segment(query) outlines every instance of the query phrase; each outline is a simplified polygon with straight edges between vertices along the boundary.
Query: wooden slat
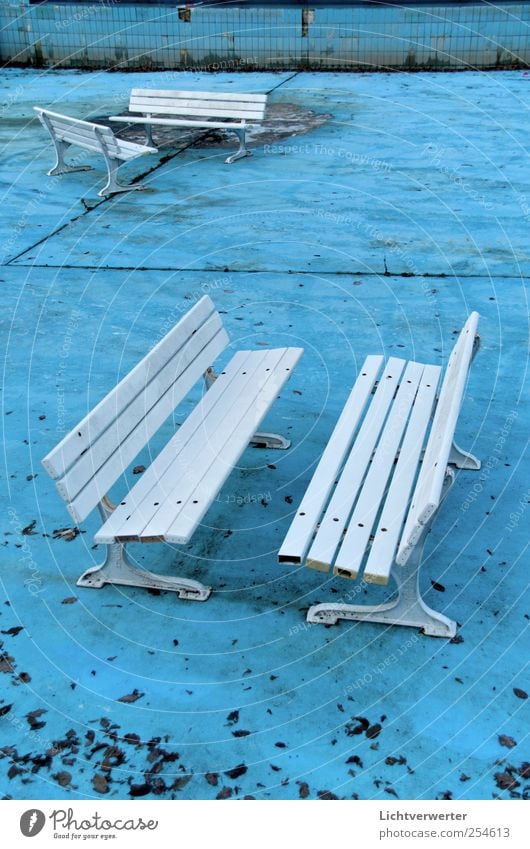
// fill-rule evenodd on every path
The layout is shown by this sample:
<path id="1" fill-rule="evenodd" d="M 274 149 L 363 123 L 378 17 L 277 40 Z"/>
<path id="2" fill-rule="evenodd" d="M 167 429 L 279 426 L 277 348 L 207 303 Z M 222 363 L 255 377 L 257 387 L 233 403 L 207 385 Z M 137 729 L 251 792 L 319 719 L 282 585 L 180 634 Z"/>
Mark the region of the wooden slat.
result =
<path id="1" fill-rule="evenodd" d="M 102 147 L 100 141 L 95 138 L 82 137 L 73 132 L 64 131 L 57 133 L 54 129 L 54 133 L 59 141 L 63 141 L 68 144 L 74 145 L 95 152 L 101 153 Z"/>
<path id="2" fill-rule="evenodd" d="M 203 420 L 210 415 L 222 397 L 229 389 L 233 380 L 238 380 L 243 365 L 252 352 L 240 351 L 234 355 L 220 377 L 216 380 L 174 435 L 158 455 L 135 485 L 120 503 L 112 514 L 95 536 L 95 541 L 99 543 L 110 543 L 116 540 L 116 535 L 128 535 L 129 521 L 132 514 L 141 512 L 140 506 L 162 479 L 173 461 L 185 447 L 196 431 L 200 429 Z M 152 514 L 150 512 L 145 521 L 145 525 Z"/>
<path id="3" fill-rule="evenodd" d="M 166 532 L 164 537 L 168 542 L 186 544 L 201 521 L 210 505 L 248 445 L 250 439 L 259 427 L 265 416 L 292 372 L 303 352 L 301 348 L 287 348 L 277 366 L 268 378 L 259 376 L 257 380 L 259 392 L 253 394 L 252 404 L 235 425 L 222 451 L 214 456 L 210 453 L 211 462 L 206 473 L 174 521 Z M 233 419 L 237 418 L 234 405 Z"/>
<path id="4" fill-rule="evenodd" d="M 144 389 L 148 375 L 154 376 L 183 345 L 187 340 L 215 311 L 213 301 L 206 295 L 184 315 L 172 329 L 117 385 L 98 405 L 85 416 L 42 461 L 44 466 L 53 479 L 61 477 L 66 471 L 110 425 L 121 411 Z"/>
<path id="5" fill-rule="evenodd" d="M 166 364 L 155 374 L 146 373 L 144 388 L 129 405 L 118 411 L 113 423 L 91 444 L 90 451 L 86 452 L 74 463 L 61 480 L 60 489 L 67 501 L 71 501 L 97 473 L 106 461 L 119 449 L 121 459 L 127 453 L 130 439 L 134 436 L 134 443 L 142 446 L 148 442 L 152 415 L 158 420 L 157 405 L 162 402 L 170 406 L 169 413 L 187 393 L 204 372 L 200 370 L 202 363 L 197 358 L 206 348 L 204 356 L 211 358 L 206 368 L 211 365 L 227 344 L 228 339 L 219 315 L 215 312 L 184 344 Z M 166 393 L 171 388 L 171 396 L 166 398 Z"/>
<path id="6" fill-rule="evenodd" d="M 44 113 L 53 123 L 56 119 L 58 123 L 70 124 L 81 127 L 90 128 L 99 127 L 103 130 L 111 134 L 112 134 L 112 130 L 110 128 L 80 119 L 69 116 L 38 107 L 34 107 L 34 111 L 39 115 Z"/>
<path id="7" fill-rule="evenodd" d="M 78 126 L 72 123 L 67 124 L 53 120 L 50 123 L 56 136 L 61 137 L 65 132 L 87 140 L 96 140 L 95 129 L 93 126 L 80 125 Z"/>
<path id="8" fill-rule="evenodd" d="M 397 562 L 403 564 L 407 561 L 425 526 L 439 505 L 451 447 L 462 402 L 472 357 L 475 337 L 477 331 L 479 316 L 478 312 L 473 312 L 469 317 L 449 358 L 427 446 L 397 555 Z"/>
<path id="9" fill-rule="evenodd" d="M 111 129 L 105 125 L 95 124 L 44 110 L 35 107 L 38 116 L 42 123 L 48 128 L 41 115 L 45 115 L 50 122 L 55 137 L 60 141 L 100 153 L 103 143 L 112 157 L 126 160 L 148 152 L 156 152 L 156 149 L 120 139 L 116 137 Z"/>
<path id="10" fill-rule="evenodd" d="M 215 109 L 203 108 L 194 105 L 186 106 L 178 103 L 167 105 L 158 105 L 155 103 L 147 101 L 132 101 L 129 105 L 129 111 L 134 112 L 141 112 L 144 114 L 166 115 L 190 117 L 201 117 L 205 119 L 227 118 L 253 120 L 259 120 L 263 117 L 262 113 L 258 111 L 242 110 L 228 107 L 223 109 L 222 105 Z"/>
<path id="11" fill-rule="evenodd" d="M 116 531 L 116 539 L 122 541 L 124 533 L 128 540 L 145 538 L 150 540 L 163 539 L 164 533 L 179 510 L 178 504 L 185 504 L 197 481 L 197 476 L 203 468 L 212 449 L 221 449 L 223 443 L 220 438 L 225 422 L 230 416 L 230 411 L 239 405 L 248 403 L 247 399 L 253 397 L 253 384 L 260 366 L 267 357 L 271 363 L 281 357 L 278 352 L 247 352 L 235 375 L 230 369 L 215 382 L 215 387 L 220 390 L 226 382 L 230 384 L 219 397 L 215 405 L 207 411 L 194 410 L 178 433 L 178 439 L 173 439 L 173 457 L 163 474 L 158 473 L 153 479 L 153 485 L 148 494 L 142 501 L 135 499 L 136 505 L 132 514 L 131 510 L 122 528 Z"/>
<path id="12" fill-rule="evenodd" d="M 364 555 L 389 479 L 394 468 L 395 459 L 411 412 L 418 387 L 424 368 L 422 364 L 409 361 L 402 376 L 399 389 L 394 400 L 367 472 L 360 494 L 349 522 L 348 529 L 340 545 L 334 567 L 334 574 L 353 579 L 357 577 Z"/>
<path id="13" fill-rule="evenodd" d="M 196 121 L 174 118 L 161 118 L 151 117 L 148 119 L 130 116 L 112 116 L 107 120 L 124 123 L 133 124 L 135 123 L 144 125 L 148 123 L 155 126 L 157 125 L 166 126 L 179 127 L 222 129 L 240 129 L 246 126 L 245 122 L 222 122 L 201 120 Z"/>
<path id="14" fill-rule="evenodd" d="M 136 96 L 131 96 L 129 107 L 130 111 L 144 111 L 156 113 L 162 108 L 169 108 L 173 111 L 178 112 L 183 109 L 194 109 L 199 110 L 199 114 L 219 114 L 219 110 L 226 110 L 231 114 L 236 115 L 250 113 L 262 118 L 266 106 L 262 104 L 215 100 L 198 100 L 194 98 L 176 98 Z"/>
<path id="15" fill-rule="evenodd" d="M 421 457 L 421 454 L 435 401 L 441 370 L 439 366 L 427 365 L 424 369 L 406 432 L 400 449 L 399 456 L 368 556 L 363 575 L 364 580 L 369 583 L 384 584 L 388 582 L 405 516 Z"/>
<path id="16" fill-rule="evenodd" d="M 115 451 L 96 473 L 90 481 L 68 505 L 71 514 L 76 521 L 82 521 L 121 475 L 140 451 L 161 426 L 182 399 L 226 346 L 228 338 L 222 329 L 201 351 L 180 377 L 161 397 L 157 404 L 124 441 L 116 447 Z M 56 487 L 61 488 L 61 480 Z"/>
<path id="17" fill-rule="evenodd" d="M 301 563 L 304 559 L 315 531 L 316 527 L 354 437 L 360 420 L 382 365 L 384 357 L 371 355 L 366 358 L 348 399 L 333 431 L 278 554 L 279 562 Z"/>
<path id="18" fill-rule="evenodd" d="M 222 100 L 238 102 L 262 103 L 266 103 L 268 95 L 264 94 L 233 92 L 211 92 L 195 91 L 173 90 L 141 89 L 133 88 L 131 91 L 131 97 L 136 96 L 171 97 L 189 99 L 190 98 L 201 100 Z"/>
<path id="19" fill-rule="evenodd" d="M 330 502 L 323 518 L 319 529 L 307 556 L 306 565 L 326 572 L 332 564 L 360 488 L 377 440 L 382 429 L 406 361 L 396 358 L 390 358 L 385 368 L 378 387 L 364 419 Z"/>

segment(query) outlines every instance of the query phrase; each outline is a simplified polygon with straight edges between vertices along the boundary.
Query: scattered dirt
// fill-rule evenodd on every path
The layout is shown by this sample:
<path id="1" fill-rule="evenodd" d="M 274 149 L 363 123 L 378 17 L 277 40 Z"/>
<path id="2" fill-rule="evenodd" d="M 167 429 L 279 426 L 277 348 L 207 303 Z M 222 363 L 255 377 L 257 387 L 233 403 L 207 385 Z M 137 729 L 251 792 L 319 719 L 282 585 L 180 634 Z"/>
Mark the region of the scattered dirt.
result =
<path id="1" fill-rule="evenodd" d="M 259 125 L 248 127 L 246 136 L 249 148 L 267 144 L 274 144 L 298 136 L 303 135 L 319 127 L 331 119 L 331 115 L 316 113 L 291 103 L 280 103 L 270 105 L 267 110 L 266 119 Z M 234 134 L 229 132 L 213 130 L 206 136 L 206 130 L 160 126 L 153 126 L 153 136 L 155 144 L 159 149 L 186 146 L 195 140 L 195 146 L 201 148 L 237 148 L 238 143 Z M 143 144 L 145 143 L 145 133 L 141 124 L 123 125 L 118 134 L 121 138 Z M 107 115 L 94 118 L 95 122 L 108 125 L 116 132 L 117 125 L 108 121 Z"/>

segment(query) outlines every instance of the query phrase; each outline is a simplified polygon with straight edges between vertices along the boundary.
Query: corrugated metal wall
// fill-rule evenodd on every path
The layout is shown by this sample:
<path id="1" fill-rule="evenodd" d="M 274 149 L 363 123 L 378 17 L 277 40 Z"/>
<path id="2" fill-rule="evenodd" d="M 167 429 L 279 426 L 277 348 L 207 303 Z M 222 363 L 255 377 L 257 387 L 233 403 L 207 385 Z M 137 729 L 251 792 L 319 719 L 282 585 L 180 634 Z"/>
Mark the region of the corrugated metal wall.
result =
<path id="1" fill-rule="evenodd" d="M 167 6 L 117 5 L 110 0 L 85 4 L 29 6 L 29 0 L 0 0 L 0 57 L 3 62 L 49 67 L 208 70 L 290 69 L 371 70 L 383 68 L 418 69 L 498 68 L 530 65 L 530 4 L 423 6 L 414 8 L 344 7 L 310 9 L 292 8 L 207 8 L 179 9 Z"/>

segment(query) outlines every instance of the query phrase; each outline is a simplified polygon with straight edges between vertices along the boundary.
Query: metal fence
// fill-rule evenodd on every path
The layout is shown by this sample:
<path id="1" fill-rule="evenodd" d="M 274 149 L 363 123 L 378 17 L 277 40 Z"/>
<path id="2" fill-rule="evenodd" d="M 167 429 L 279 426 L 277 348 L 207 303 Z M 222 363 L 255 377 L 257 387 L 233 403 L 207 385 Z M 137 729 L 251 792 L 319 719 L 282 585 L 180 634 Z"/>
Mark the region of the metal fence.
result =
<path id="1" fill-rule="evenodd" d="M 306 0 L 294 6 L 278 5 L 278 0 L 253 4 L 174 5 L 103 0 L 58 3 L 0 0 L 0 59 L 5 63 L 46 67 L 103 68 L 148 70 L 173 69 L 218 71 L 285 69 L 367 70 L 386 69 L 446 69 L 527 67 L 530 63 L 530 3 L 489 4 L 466 2 L 430 5 L 412 0 L 407 6 L 362 2 L 314 6 Z"/>

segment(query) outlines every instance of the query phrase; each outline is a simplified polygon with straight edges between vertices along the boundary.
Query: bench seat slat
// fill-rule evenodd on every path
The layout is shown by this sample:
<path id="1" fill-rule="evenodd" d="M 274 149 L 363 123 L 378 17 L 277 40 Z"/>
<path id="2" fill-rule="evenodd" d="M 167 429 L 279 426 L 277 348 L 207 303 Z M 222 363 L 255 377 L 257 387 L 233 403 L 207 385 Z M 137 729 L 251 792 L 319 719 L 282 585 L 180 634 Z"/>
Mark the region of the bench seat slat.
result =
<path id="1" fill-rule="evenodd" d="M 184 103 L 166 104 L 154 102 L 147 100 L 140 101 L 136 100 L 129 103 L 129 111 L 163 116 L 166 115 L 208 119 L 218 119 L 225 118 L 253 120 L 257 121 L 263 119 L 263 112 L 254 110 L 244 110 L 230 107 L 224 108 L 221 105 L 215 108 L 203 108 L 193 104 L 187 105 Z"/>
<path id="2" fill-rule="evenodd" d="M 461 407 L 475 342 L 479 316 L 478 312 L 473 312 L 469 317 L 449 358 L 427 446 L 397 556 L 397 562 L 403 565 L 410 555 L 425 525 L 439 506 L 449 456 Z"/>
<path id="3" fill-rule="evenodd" d="M 81 136 L 74 132 L 65 131 L 57 134 L 58 139 L 66 143 L 101 153 L 102 151 L 102 142 L 95 137 L 92 139 Z M 105 139 L 104 143 L 111 158 L 123 160 L 127 160 L 138 155 L 138 152 L 134 153 L 132 151 L 121 148 L 120 144 L 111 139 Z M 141 152 L 149 152 L 144 149 Z"/>
<path id="4" fill-rule="evenodd" d="M 232 358 L 223 371 L 222 378 L 218 378 L 165 446 L 96 534 L 95 541 L 99 543 L 112 543 L 119 537 L 128 536 L 130 518 L 134 514 L 138 515 L 145 511 L 145 521 L 142 527 L 148 522 L 152 514 L 142 504 L 148 499 L 151 503 L 158 499 L 150 497 L 154 487 L 163 482 L 168 469 L 175 458 L 184 448 L 196 432 L 200 431 L 203 420 L 210 415 L 233 381 L 238 378 L 241 369 L 251 352 L 247 351 L 239 351 Z"/>
<path id="5" fill-rule="evenodd" d="M 420 383 L 407 429 L 401 446 L 398 460 L 378 523 L 363 574 L 366 583 L 387 584 L 389 579 L 406 511 L 410 502 L 410 498 L 429 424 L 434 404 L 441 371 L 440 366 L 426 365 Z"/>
<path id="6" fill-rule="evenodd" d="M 123 528 L 116 531 L 116 539 L 122 541 L 126 535 L 128 541 L 135 539 L 162 539 L 165 531 L 178 511 L 177 503 L 184 504 L 197 480 L 197 476 L 212 442 L 218 446 L 221 431 L 234 403 L 243 403 L 247 397 L 253 398 L 252 386 L 258 367 L 270 352 L 247 351 L 236 372 L 232 372 L 232 362 L 213 385 L 218 392 L 218 398 L 214 406 L 199 411 L 194 410 L 172 440 L 173 448 L 172 456 L 163 474 L 158 474 L 153 480 L 153 486 L 146 497 L 140 502 L 136 497 L 134 512 L 129 509 Z M 125 500 L 130 503 L 129 497 Z"/>
<path id="7" fill-rule="evenodd" d="M 361 417 L 383 363 L 383 356 L 371 355 L 366 358 L 339 419 L 320 459 L 318 465 L 278 554 L 278 562 L 302 563 L 309 547 L 317 525 L 355 435 Z"/>
<path id="8" fill-rule="evenodd" d="M 405 364 L 404 360 L 392 357 L 388 361 L 375 394 L 364 419 L 330 502 L 323 517 L 318 531 L 307 556 L 306 566 L 327 572 L 332 564 L 360 488 L 377 440 L 382 429 Z"/>
<path id="9" fill-rule="evenodd" d="M 70 145 L 74 145 L 90 151 L 105 154 L 112 160 L 119 160 L 124 162 L 143 154 L 150 153 L 157 153 L 156 148 L 127 141 L 117 138 L 110 127 L 81 120 L 40 108 L 34 107 L 35 112 L 41 122 L 51 134 L 56 144 L 60 142 Z"/>
<path id="10" fill-rule="evenodd" d="M 124 123 L 133 124 L 135 123 L 144 125 L 147 123 L 154 125 L 178 127 L 186 127 L 206 129 L 241 129 L 246 127 L 245 122 L 222 122 L 201 120 L 197 121 L 175 118 L 160 118 L 152 117 L 148 119 L 131 116 L 111 116 L 108 120 Z"/>
<path id="11" fill-rule="evenodd" d="M 51 123 L 55 134 L 59 139 L 65 134 L 69 134 L 77 137 L 82 140 L 93 141 L 97 141 L 94 129 L 94 127 L 78 126 L 69 122 L 68 124 L 63 124 L 53 120 Z"/>
<path id="12" fill-rule="evenodd" d="M 39 115 L 44 113 L 52 122 L 52 123 L 67 124 L 71 122 L 72 125 L 90 128 L 99 127 L 108 133 L 112 133 L 111 129 L 103 125 L 99 125 L 82 119 L 76 118 L 39 107 L 33 107 L 35 112 Z"/>
<path id="13" fill-rule="evenodd" d="M 253 109 L 236 109 L 228 107 L 206 108 L 198 107 L 192 104 L 179 106 L 172 105 L 156 104 L 147 101 L 139 102 L 130 102 L 128 109 L 130 113 L 140 113 L 145 116 L 158 116 L 163 117 L 167 115 L 177 118 L 180 116 L 184 119 L 188 118 L 200 120 L 217 120 L 262 121 L 264 117 L 264 112 Z M 146 118 L 146 123 L 151 119 Z"/>
<path id="14" fill-rule="evenodd" d="M 149 375 L 155 376 L 185 343 L 189 338 L 215 311 L 215 307 L 209 296 L 204 295 L 128 374 L 88 413 L 78 425 L 69 432 L 53 450 L 49 452 L 42 462 L 51 477 L 56 479 L 62 476 L 66 471 L 110 425 L 116 417 L 144 388 Z"/>
<path id="15" fill-rule="evenodd" d="M 228 338 L 223 329 L 204 347 L 178 381 L 165 392 L 157 403 L 130 435 L 124 440 L 79 494 L 69 502 L 68 507 L 74 519 L 79 522 L 89 514 L 93 508 L 104 495 L 161 426 L 182 399 L 226 346 Z"/>
<path id="16" fill-rule="evenodd" d="M 93 152 L 101 153 L 101 143 L 94 137 L 89 137 L 81 136 L 73 132 L 66 131 L 56 133 L 57 140 L 65 142 L 65 143 L 83 148 Z"/>
<path id="17" fill-rule="evenodd" d="M 130 111 L 136 111 L 156 113 L 167 108 L 176 114 L 180 113 L 187 114 L 184 110 L 195 110 L 198 115 L 218 115 L 222 116 L 226 113 L 236 116 L 242 115 L 243 117 L 247 114 L 262 118 L 265 112 L 265 104 L 227 102 L 211 100 L 203 100 L 146 96 L 131 96 L 129 107 Z"/>
<path id="18" fill-rule="evenodd" d="M 394 463 L 413 405 L 424 367 L 420 363 L 409 362 L 402 376 L 400 385 L 374 453 L 359 496 L 337 555 L 334 567 L 334 574 L 354 579 L 357 577 L 364 555 L 389 479 L 394 468 Z"/>
<path id="19" fill-rule="evenodd" d="M 114 541 L 127 542 L 137 540 L 151 542 L 167 539 L 165 532 L 178 515 L 180 500 L 183 508 L 200 481 L 210 469 L 219 452 L 223 451 L 223 469 L 228 475 L 252 435 L 245 440 L 239 430 L 235 430 L 238 415 L 266 397 L 256 392 L 256 377 L 259 372 L 269 375 L 268 385 L 272 403 L 279 390 L 279 380 L 272 364 L 281 363 L 283 383 L 290 373 L 285 370 L 286 361 L 291 371 L 302 352 L 298 349 L 280 349 L 271 351 L 238 352 L 162 452 L 96 535 L 96 541 Z M 200 501 L 205 513 L 222 483 L 208 485 L 207 496 Z M 232 448 L 237 444 L 239 453 L 233 463 L 228 462 L 226 451 L 227 444 Z M 268 409 L 262 402 L 259 408 L 258 425 Z"/>
<path id="20" fill-rule="evenodd" d="M 301 348 L 286 348 L 276 368 L 271 370 L 270 377 L 258 380 L 259 390 L 256 394 L 250 407 L 244 413 L 221 453 L 217 454 L 204 476 L 177 517 L 166 532 L 164 537 L 168 542 L 186 544 L 204 516 L 215 495 L 221 488 L 244 451 L 296 365 L 303 352 Z M 265 358 L 261 369 L 265 370 Z"/>
<path id="21" fill-rule="evenodd" d="M 265 103 L 268 97 L 266 94 L 254 93 L 226 92 L 210 92 L 196 91 L 174 90 L 141 89 L 133 88 L 131 91 L 131 97 L 150 96 L 166 98 L 170 97 L 178 99 L 182 98 L 187 99 L 192 98 L 198 100 L 218 100 L 239 102 L 260 103 Z"/>
<path id="22" fill-rule="evenodd" d="M 118 451 L 122 460 L 128 452 L 130 443 L 141 441 L 142 445 L 148 442 L 152 415 L 157 419 L 156 407 L 163 400 L 166 408 L 168 403 L 175 407 L 202 374 L 201 363 L 194 364 L 201 351 L 211 364 L 227 344 L 228 338 L 222 327 L 220 316 L 215 312 L 186 342 L 162 368 L 153 374 L 146 373 L 144 388 L 125 408 L 116 411 L 116 417 L 109 427 L 92 443 L 90 451 L 82 455 L 66 473 L 60 482 L 60 489 L 71 501 L 97 475 L 102 466 Z M 164 398 L 171 388 L 171 398 Z M 141 432 L 135 433 L 138 428 Z"/>

